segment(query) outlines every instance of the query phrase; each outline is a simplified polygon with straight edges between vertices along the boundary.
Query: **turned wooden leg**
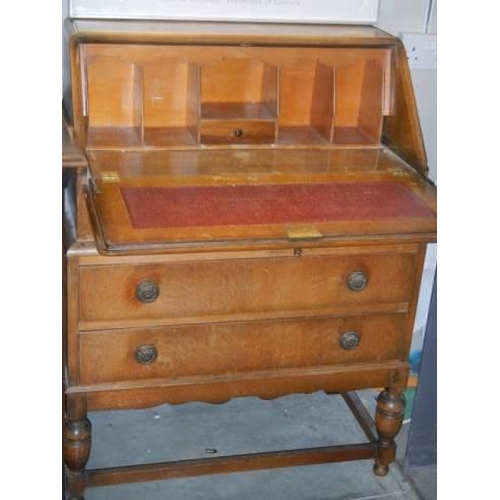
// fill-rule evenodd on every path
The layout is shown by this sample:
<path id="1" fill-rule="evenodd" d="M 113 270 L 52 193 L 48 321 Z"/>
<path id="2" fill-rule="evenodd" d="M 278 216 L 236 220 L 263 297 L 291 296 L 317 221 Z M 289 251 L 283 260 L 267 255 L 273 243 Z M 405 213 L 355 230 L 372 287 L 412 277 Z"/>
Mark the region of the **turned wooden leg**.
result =
<path id="1" fill-rule="evenodd" d="M 403 392 L 392 392 L 389 390 L 384 390 L 379 395 L 377 399 L 377 405 L 375 417 L 375 424 L 378 432 L 377 451 L 377 456 L 373 470 L 376 475 L 381 476 L 385 476 L 388 472 L 390 463 L 394 462 L 396 455 L 396 446 L 394 439 L 401 428 L 404 415 L 405 405 L 405 400 Z"/>
<path id="2" fill-rule="evenodd" d="M 86 402 L 86 397 L 69 395 L 67 401 L 67 409 L 63 431 L 63 450 L 65 465 L 65 473 L 67 496 L 68 500 L 83 500 L 86 483 L 86 472 L 85 467 L 90 454 L 91 436 L 91 424 L 87 417 Z"/>

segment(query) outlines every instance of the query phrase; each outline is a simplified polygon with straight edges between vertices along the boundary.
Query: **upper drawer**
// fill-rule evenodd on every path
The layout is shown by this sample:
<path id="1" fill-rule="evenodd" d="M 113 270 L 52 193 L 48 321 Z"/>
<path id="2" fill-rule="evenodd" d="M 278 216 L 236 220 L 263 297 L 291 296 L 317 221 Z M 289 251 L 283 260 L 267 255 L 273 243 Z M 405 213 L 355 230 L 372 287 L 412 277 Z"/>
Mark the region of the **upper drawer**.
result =
<path id="1" fill-rule="evenodd" d="M 171 324 L 210 321 L 222 321 L 255 317 L 290 316 L 302 312 L 308 315 L 342 310 L 342 308 L 367 306 L 371 304 L 409 301 L 411 297 L 416 256 L 415 246 L 409 251 L 391 252 L 361 250 L 358 254 L 351 251 L 323 254 L 305 253 L 295 258 L 290 252 L 287 256 L 252 258 L 228 258 L 221 260 L 198 260 L 142 265 L 112 265 L 82 267 L 80 273 L 80 307 L 81 329 L 91 329 L 128 321 Z"/>

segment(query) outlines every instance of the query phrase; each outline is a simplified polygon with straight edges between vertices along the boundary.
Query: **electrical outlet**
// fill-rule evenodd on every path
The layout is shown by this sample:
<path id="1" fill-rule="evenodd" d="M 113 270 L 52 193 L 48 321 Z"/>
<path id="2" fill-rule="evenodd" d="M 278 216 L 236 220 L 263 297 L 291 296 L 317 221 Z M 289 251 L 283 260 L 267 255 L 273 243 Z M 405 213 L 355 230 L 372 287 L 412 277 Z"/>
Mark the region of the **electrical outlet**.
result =
<path id="1" fill-rule="evenodd" d="M 405 47 L 410 68 L 421 69 L 437 69 L 437 35 L 433 34 L 413 33 L 401 33 L 400 37 Z"/>

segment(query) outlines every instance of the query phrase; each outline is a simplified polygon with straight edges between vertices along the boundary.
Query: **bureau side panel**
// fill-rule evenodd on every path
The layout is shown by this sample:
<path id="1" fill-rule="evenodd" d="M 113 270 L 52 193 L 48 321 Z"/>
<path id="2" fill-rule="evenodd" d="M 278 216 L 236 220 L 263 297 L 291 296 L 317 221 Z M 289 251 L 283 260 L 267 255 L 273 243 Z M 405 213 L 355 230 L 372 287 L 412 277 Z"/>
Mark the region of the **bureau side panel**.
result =
<path id="1" fill-rule="evenodd" d="M 404 351 L 408 357 L 414 331 L 417 308 L 420 292 L 427 248 L 427 244 L 423 243 L 418 246 L 418 251 L 415 262 L 414 272 L 411 279 L 411 299 L 408 305 L 406 327 L 403 333 L 403 339 Z"/>
<path id="2" fill-rule="evenodd" d="M 66 257 L 66 270 L 65 268 L 66 277 L 64 293 L 65 293 L 66 311 L 66 319 L 64 327 L 64 341 L 65 351 L 64 355 L 65 361 L 67 382 L 71 385 L 78 383 L 79 375 L 79 331 L 78 327 L 79 323 L 79 258 L 69 251 Z"/>

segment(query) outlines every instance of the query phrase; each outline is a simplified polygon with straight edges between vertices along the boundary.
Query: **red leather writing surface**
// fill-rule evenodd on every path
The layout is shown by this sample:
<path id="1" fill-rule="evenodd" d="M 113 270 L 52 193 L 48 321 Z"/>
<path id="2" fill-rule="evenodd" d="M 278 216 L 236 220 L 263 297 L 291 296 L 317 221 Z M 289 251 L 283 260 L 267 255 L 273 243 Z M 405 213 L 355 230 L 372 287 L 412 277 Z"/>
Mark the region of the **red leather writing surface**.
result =
<path id="1" fill-rule="evenodd" d="M 187 187 L 130 187 L 122 188 L 122 194 L 127 206 L 130 218 L 135 228 L 153 228 L 272 224 L 287 223 L 302 223 L 380 219 L 418 218 L 435 217 L 434 213 L 403 184 L 386 182 L 382 183 L 344 183 L 265 185 L 211 186 Z"/>

